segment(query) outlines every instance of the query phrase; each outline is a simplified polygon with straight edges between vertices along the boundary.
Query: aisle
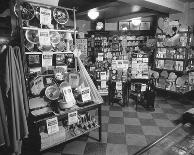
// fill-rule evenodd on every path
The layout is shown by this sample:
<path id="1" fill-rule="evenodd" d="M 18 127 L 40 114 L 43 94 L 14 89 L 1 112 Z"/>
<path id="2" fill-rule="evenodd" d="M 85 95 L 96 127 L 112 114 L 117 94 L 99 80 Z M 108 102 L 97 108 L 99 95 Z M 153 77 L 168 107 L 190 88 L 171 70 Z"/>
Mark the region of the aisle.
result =
<path id="1" fill-rule="evenodd" d="M 98 138 L 98 132 L 96 131 L 91 132 L 89 136 L 83 136 L 76 140 L 66 144 L 62 144 L 54 149 L 47 152 L 43 153 L 43 155 L 131 155 L 137 151 L 144 146 L 156 139 L 170 130 L 175 126 L 174 120 L 176 120 L 180 117 L 183 112 L 192 107 L 192 105 L 184 105 L 173 99 L 165 99 L 162 97 L 157 97 L 155 101 L 156 109 L 154 112 L 149 112 L 140 107 L 139 107 L 137 112 L 131 102 L 129 103 L 129 107 L 122 108 L 115 103 L 113 107 L 106 104 L 102 105 L 102 124 L 103 122 L 102 131 L 102 142 L 100 143 L 90 137 L 94 137 Z"/>

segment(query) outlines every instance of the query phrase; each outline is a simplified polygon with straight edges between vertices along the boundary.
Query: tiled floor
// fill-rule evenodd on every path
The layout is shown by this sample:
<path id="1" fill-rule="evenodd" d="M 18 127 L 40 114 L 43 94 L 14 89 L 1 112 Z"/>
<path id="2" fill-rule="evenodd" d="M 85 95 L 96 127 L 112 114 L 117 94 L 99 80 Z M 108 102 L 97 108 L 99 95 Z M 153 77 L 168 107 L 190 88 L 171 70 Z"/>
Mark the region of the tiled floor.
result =
<path id="1" fill-rule="evenodd" d="M 86 135 L 65 144 L 62 144 L 46 152 L 43 152 L 43 155 L 132 155 L 144 146 L 155 140 L 170 130 L 176 125 L 174 122 L 176 120 L 182 115 L 182 113 L 192 107 L 192 104 L 183 104 L 178 101 L 171 98 L 157 97 L 155 101 L 155 112 L 146 111 L 143 107 L 139 106 L 137 112 L 135 109 L 131 99 L 127 107 L 122 107 L 116 104 L 112 106 L 105 104 L 102 105 L 102 140 L 103 141 L 99 142 L 94 138 L 98 138 L 98 131 L 93 131 Z"/>

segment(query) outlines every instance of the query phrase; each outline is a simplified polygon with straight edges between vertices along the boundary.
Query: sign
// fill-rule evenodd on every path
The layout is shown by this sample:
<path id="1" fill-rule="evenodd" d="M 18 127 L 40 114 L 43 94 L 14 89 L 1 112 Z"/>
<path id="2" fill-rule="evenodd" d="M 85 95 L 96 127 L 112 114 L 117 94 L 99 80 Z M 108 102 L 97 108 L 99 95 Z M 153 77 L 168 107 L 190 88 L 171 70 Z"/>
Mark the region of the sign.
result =
<path id="1" fill-rule="evenodd" d="M 40 45 L 50 45 L 50 39 L 49 30 L 39 29 L 38 32 L 39 37 L 39 41 Z"/>
<path id="2" fill-rule="evenodd" d="M 55 118 L 47 119 L 46 122 L 47 126 L 47 130 L 48 134 L 52 134 L 58 132 L 59 130 L 58 121 L 57 117 L 53 117 Z"/>
<path id="3" fill-rule="evenodd" d="M 77 49 L 81 50 L 81 55 L 80 58 L 81 56 L 84 60 L 87 56 L 87 39 L 76 39 L 76 45 Z"/>
<path id="4" fill-rule="evenodd" d="M 52 60 L 53 54 L 51 53 L 46 53 L 46 52 L 42 54 L 42 67 L 47 67 L 52 66 Z"/>
<path id="5" fill-rule="evenodd" d="M 121 81 L 117 81 L 116 84 L 116 90 L 120 90 L 121 92 L 122 88 L 122 82 Z"/>
<path id="6" fill-rule="evenodd" d="M 123 60 L 117 60 L 117 69 L 123 69 Z"/>
<path id="7" fill-rule="evenodd" d="M 67 86 L 63 88 L 62 87 L 62 91 L 66 101 L 70 108 L 71 107 L 76 103 L 76 102 L 72 92 L 71 86 Z"/>
<path id="8" fill-rule="evenodd" d="M 68 113 L 68 125 L 71 125 L 77 123 L 78 121 L 77 111 L 73 111 L 75 112 Z"/>
<path id="9" fill-rule="evenodd" d="M 106 80 L 107 76 L 106 78 L 106 72 L 100 72 L 100 79 L 102 80 Z"/>
<path id="10" fill-rule="evenodd" d="M 40 7 L 40 24 L 47 25 L 51 25 L 51 10 L 49 9 Z"/>
<path id="11" fill-rule="evenodd" d="M 75 73 L 70 73 L 69 76 L 69 83 L 73 89 L 74 88 L 75 88 L 79 86 L 79 81 L 80 77 L 79 74 Z"/>
<path id="12" fill-rule="evenodd" d="M 97 60 L 99 61 L 103 61 L 103 55 L 105 54 L 101 53 L 98 53 L 98 57 Z"/>
<path id="13" fill-rule="evenodd" d="M 81 89 L 82 101 L 85 102 L 90 101 L 91 100 L 90 91 L 90 87 L 86 87 Z"/>
<path id="14" fill-rule="evenodd" d="M 101 89 L 103 89 L 107 87 L 106 82 L 107 81 L 101 81 Z"/>

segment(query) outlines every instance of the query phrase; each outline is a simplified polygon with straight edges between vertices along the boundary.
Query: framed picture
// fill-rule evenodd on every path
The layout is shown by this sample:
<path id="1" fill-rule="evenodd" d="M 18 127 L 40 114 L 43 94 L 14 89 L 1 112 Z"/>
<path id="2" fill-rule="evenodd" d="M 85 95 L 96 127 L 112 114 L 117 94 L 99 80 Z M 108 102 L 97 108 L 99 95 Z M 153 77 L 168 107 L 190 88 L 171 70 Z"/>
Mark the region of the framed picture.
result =
<path id="1" fill-rule="evenodd" d="M 140 26 L 140 30 L 150 30 L 150 22 L 141 22 Z"/>
<path id="2" fill-rule="evenodd" d="M 129 22 L 126 22 L 122 21 L 124 22 L 119 22 L 119 30 L 129 30 Z"/>
<path id="3" fill-rule="evenodd" d="M 134 25 L 131 21 L 130 24 L 130 30 L 139 30 L 140 29 L 140 25 Z"/>
<path id="4" fill-rule="evenodd" d="M 117 31 L 118 29 L 118 23 L 105 23 L 105 31 Z"/>
<path id="5" fill-rule="evenodd" d="M 42 55 L 40 54 L 30 54 L 26 55 L 26 58 L 28 67 L 41 67 L 42 65 Z"/>

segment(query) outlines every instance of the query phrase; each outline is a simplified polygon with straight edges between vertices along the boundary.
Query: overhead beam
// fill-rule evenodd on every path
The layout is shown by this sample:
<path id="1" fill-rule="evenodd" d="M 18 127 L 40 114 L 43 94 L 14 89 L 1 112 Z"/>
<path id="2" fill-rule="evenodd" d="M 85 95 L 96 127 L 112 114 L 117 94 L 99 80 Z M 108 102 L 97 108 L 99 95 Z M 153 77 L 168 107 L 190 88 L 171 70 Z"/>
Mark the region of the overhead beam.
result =
<path id="1" fill-rule="evenodd" d="M 119 0 L 119 1 L 131 4 L 141 5 L 140 6 L 148 8 L 154 10 L 166 13 L 171 13 L 182 12 L 186 11 L 184 9 L 184 3 L 180 1 L 176 0 Z"/>
<path id="2" fill-rule="evenodd" d="M 111 22 L 124 21 L 128 21 L 133 18 L 140 17 L 148 17 L 156 14 L 152 13 L 149 13 L 143 12 L 144 13 L 139 13 L 128 15 L 125 16 L 112 18 L 106 19 L 106 22 L 111 23 Z"/>

